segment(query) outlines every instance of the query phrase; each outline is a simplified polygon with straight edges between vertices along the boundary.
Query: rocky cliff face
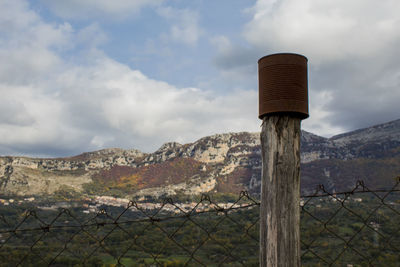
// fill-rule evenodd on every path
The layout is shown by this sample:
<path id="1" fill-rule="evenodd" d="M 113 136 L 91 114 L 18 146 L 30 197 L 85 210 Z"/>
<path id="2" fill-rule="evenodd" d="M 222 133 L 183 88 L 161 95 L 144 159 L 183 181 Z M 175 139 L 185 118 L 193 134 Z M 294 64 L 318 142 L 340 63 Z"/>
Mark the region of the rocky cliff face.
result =
<path id="1" fill-rule="evenodd" d="M 347 190 L 353 187 L 358 180 L 363 180 L 368 186 L 376 188 L 390 187 L 394 182 L 394 178 L 400 174 L 400 120 L 394 121 L 338 135 L 328 139 L 313 136 L 313 141 L 303 140 L 303 144 L 302 151 L 304 155 L 309 155 L 303 160 L 302 173 L 302 191 L 310 193 L 317 184 L 324 184 L 327 189 L 334 191 L 340 191 Z M 303 137 L 307 139 L 306 133 Z"/>
<path id="2" fill-rule="evenodd" d="M 303 162 L 310 162 L 317 159 L 337 159 L 346 160 L 358 158 L 380 158 L 392 155 L 394 148 L 400 147 L 400 120 L 396 120 L 391 122 L 343 134 L 338 135 L 328 139 L 317 136 L 310 133 L 303 132 L 302 145 L 302 150 Z"/>
<path id="3" fill-rule="evenodd" d="M 239 133 L 219 134 L 203 138 L 191 144 L 166 143 L 153 153 L 146 154 L 137 150 L 109 149 L 86 153 L 69 158 L 39 159 L 20 157 L 0 157 L 0 194 L 34 195 L 53 194 L 62 191 L 70 191 L 79 193 L 108 195 L 121 194 L 129 197 L 147 195 L 153 196 L 183 194 L 196 194 L 208 192 L 236 193 L 244 189 L 257 194 L 260 189 L 261 163 L 259 133 Z M 357 179 L 367 180 L 376 186 L 388 186 L 391 182 L 391 178 L 400 173 L 399 163 L 400 155 L 400 120 L 391 122 L 329 138 L 325 138 L 303 131 L 301 140 L 302 144 L 302 192 L 311 192 L 316 185 L 323 183 L 332 190 L 344 190 L 353 185 Z"/>

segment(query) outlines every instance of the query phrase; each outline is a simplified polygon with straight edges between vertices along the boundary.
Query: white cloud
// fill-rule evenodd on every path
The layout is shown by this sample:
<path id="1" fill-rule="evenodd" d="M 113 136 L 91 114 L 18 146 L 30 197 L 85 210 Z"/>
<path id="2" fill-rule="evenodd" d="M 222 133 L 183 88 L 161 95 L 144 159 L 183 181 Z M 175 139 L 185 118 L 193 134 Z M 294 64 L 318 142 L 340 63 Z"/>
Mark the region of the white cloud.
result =
<path id="1" fill-rule="evenodd" d="M 228 96 L 217 96 L 210 92 L 195 88 L 179 88 L 164 82 L 151 79 L 139 71 L 111 59 L 95 46 L 108 38 L 104 35 L 100 40 L 80 38 L 88 33 L 102 33 L 101 28 L 93 23 L 79 32 L 67 24 L 49 24 L 32 11 L 25 1 L 14 1 L 13 16 L 5 16 L 4 1 L 0 13 L 0 28 L 5 30 L 8 26 L 15 29 L 6 36 L 0 34 L 0 57 L 2 62 L 9 62 L 0 66 L 0 92 L 2 96 L 0 112 L 0 154 L 16 154 L 49 156 L 70 155 L 81 152 L 108 147 L 138 148 L 147 151 L 154 150 L 167 141 L 189 142 L 206 135 L 219 132 L 249 130 L 257 130 L 259 123 L 256 113 L 257 94 L 253 91 L 232 91 Z M 70 56 L 67 61 L 61 54 L 73 48 L 77 39 L 84 50 L 76 56 Z M 19 19 L 29 17 L 29 23 L 22 23 Z"/>
<path id="2" fill-rule="evenodd" d="M 331 91 L 316 91 L 312 90 L 309 94 L 310 95 L 309 100 L 309 114 L 311 114 L 311 119 L 307 119 L 302 122 L 303 128 L 308 131 L 314 133 L 318 133 L 318 135 L 328 137 L 345 132 L 345 129 L 339 125 L 335 125 L 331 123 L 328 118 L 331 114 L 331 112 L 327 110 L 325 106 L 333 99 Z"/>
<path id="3" fill-rule="evenodd" d="M 353 1 L 339 0 L 306 0 L 302 1 L 292 0 L 271 1 L 267 0 L 258 0 L 253 9 L 253 20 L 247 24 L 244 35 L 249 42 L 268 51 L 277 52 L 291 51 L 305 54 L 316 63 L 341 60 L 350 57 L 354 58 L 367 57 L 372 53 L 379 51 L 384 51 L 388 48 L 392 48 L 391 40 L 400 38 L 400 32 L 398 28 L 400 24 L 398 12 L 400 8 L 400 2 L 395 0 L 380 1 L 370 0 L 357 0 Z"/>
<path id="4" fill-rule="evenodd" d="M 33 147 L 37 147 L 40 151 L 40 145 L 46 145 L 53 144 L 53 146 L 63 148 L 67 146 L 77 137 L 64 123 L 64 104 L 54 97 L 43 90 L 32 85 L 22 86 L 17 86 L 1 84 L 0 89 L 1 95 L 6 98 L 6 112 L 1 116 L 0 139 L 1 137 L 0 147 L 5 146 L 14 147 L 16 153 L 20 149 L 29 151 Z"/>
<path id="5" fill-rule="evenodd" d="M 143 8 L 147 6 L 155 6 L 161 3 L 164 0 L 83 0 L 42 0 L 42 2 L 46 3 L 53 12 L 59 16 L 64 18 L 75 19 L 103 18 L 105 17 L 115 19 L 123 19 L 136 14 Z"/>
<path id="6" fill-rule="evenodd" d="M 106 34 L 97 23 L 93 23 L 89 25 L 80 30 L 76 35 L 75 44 L 82 44 L 93 48 L 103 44 L 108 41 L 108 38 Z"/>
<path id="7" fill-rule="evenodd" d="M 130 145 L 147 150 L 155 149 L 166 141 L 177 140 L 188 142 L 205 135 L 218 132 L 257 129 L 256 106 L 257 96 L 255 92 L 237 91 L 228 96 L 215 97 L 212 93 L 193 88 L 177 88 L 169 84 L 151 79 L 139 72 L 106 57 L 105 57 L 97 61 L 97 64 L 84 68 L 76 67 L 64 73 L 59 83 L 63 85 L 61 99 L 75 112 L 71 114 L 72 118 L 76 112 L 80 114 L 79 120 L 71 118 L 72 123 L 77 127 L 84 128 L 88 126 L 101 129 L 103 136 L 97 131 L 92 143 L 103 144 L 107 146 L 115 144 L 115 140 L 109 138 L 111 133 L 126 145 Z"/>
<path id="8" fill-rule="evenodd" d="M 337 0 L 258 0 L 254 6 L 246 11 L 252 14 L 252 19 L 246 24 L 243 30 L 243 36 L 260 56 L 268 54 L 283 52 L 291 52 L 303 54 L 309 59 L 310 118 L 303 124 L 317 134 L 330 135 L 347 130 L 352 130 L 399 118 L 400 112 L 396 99 L 400 99 L 400 65 L 398 61 L 400 54 L 400 33 L 399 29 L 400 25 L 400 2 L 395 0 L 378 1 L 372 0 L 357 0 L 353 1 Z M 224 57 L 221 53 L 217 58 L 225 65 L 229 62 L 241 62 L 246 66 L 246 60 L 232 54 Z"/>
<path id="9" fill-rule="evenodd" d="M 177 9 L 170 7 L 163 7 L 158 9 L 158 13 L 169 21 L 171 24 L 169 33 L 164 33 L 161 38 L 168 40 L 172 40 L 176 42 L 180 42 L 189 45 L 195 45 L 200 37 L 204 32 L 199 25 L 199 15 L 195 11 L 187 9 Z"/>
<path id="10" fill-rule="evenodd" d="M 72 32 L 71 26 L 67 23 L 56 25 L 45 24 L 38 15 L 29 9 L 29 6 L 26 1 L 0 1 L 0 61 L 8 64 L 0 64 L 0 81 L 10 83 L 25 83 L 32 80 L 39 75 L 45 75 L 53 70 L 60 62 L 60 58 L 56 51 L 67 49 L 70 45 L 70 39 Z"/>
<path id="11" fill-rule="evenodd" d="M 220 36 L 215 36 L 211 38 L 210 39 L 210 43 L 215 46 L 217 50 L 219 53 L 224 55 L 231 54 L 233 50 L 233 46 L 232 43 L 228 37 L 223 35 L 218 35 Z"/>

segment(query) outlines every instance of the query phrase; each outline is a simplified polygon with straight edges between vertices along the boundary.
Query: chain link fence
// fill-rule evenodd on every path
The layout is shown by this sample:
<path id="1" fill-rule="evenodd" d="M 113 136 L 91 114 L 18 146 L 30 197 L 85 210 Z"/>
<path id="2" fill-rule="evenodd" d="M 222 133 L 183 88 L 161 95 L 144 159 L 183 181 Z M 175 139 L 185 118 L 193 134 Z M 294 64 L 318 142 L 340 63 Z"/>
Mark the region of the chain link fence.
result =
<path id="1" fill-rule="evenodd" d="M 179 203 L 170 198 L 158 203 L 142 203 L 133 201 L 124 207 L 98 206 L 96 210 L 89 211 L 87 204 L 78 204 L 73 207 L 56 209 L 50 207 L 26 208 L 14 206 L 2 206 L 0 210 L 0 266 L 258 266 L 259 241 L 259 202 L 243 191 L 234 202 L 220 202 L 213 200 L 213 196 L 204 195 L 195 202 L 189 203 Z M 302 266 L 400 266 L 400 179 L 398 178 L 391 189 L 371 190 L 361 180 L 351 191 L 337 193 L 329 192 L 321 185 L 313 195 L 301 196 L 301 226 Z"/>
<path id="2" fill-rule="evenodd" d="M 234 203 L 217 203 L 204 194 L 197 203 L 176 203 L 171 199 L 166 199 L 161 203 L 152 204 L 146 203 L 130 202 L 126 208 L 105 207 L 94 214 L 85 216 L 84 210 L 62 209 L 56 212 L 52 211 L 32 210 L 25 212 L 21 220 L 3 215 L 0 218 L 2 223 L 0 251 L 1 263 L 10 266 L 157 266 L 216 266 L 225 264 L 232 265 L 256 265 L 258 246 L 258 203 L 243 191 Z"/>
<path id="3" fill-rule="evenodd" d="M 321 184 L 315 194 L 303 197 L 301 204 L 301 228 L 302 262 L 307 266 L 400 266 L 400 178 L 398 177 L 392 188 L 378 190 L 369 188 L 360 180 L 351 191 L 338 193 L 328 192 Z"/>

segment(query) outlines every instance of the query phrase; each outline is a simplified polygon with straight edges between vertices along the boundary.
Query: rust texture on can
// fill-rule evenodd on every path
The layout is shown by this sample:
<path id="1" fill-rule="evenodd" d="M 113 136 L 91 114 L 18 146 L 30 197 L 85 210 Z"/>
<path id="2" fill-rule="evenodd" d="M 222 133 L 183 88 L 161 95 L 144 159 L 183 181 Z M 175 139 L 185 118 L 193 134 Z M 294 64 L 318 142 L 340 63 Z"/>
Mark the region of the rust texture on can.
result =
<path id="1" fill-rule="evenodd" d="M 259 118 L 262 119 L 262 117 L 268 114 L 281 113 L 287 113 L 304 119 L 309 116 L 308 107 L 308 90 L 307 67 L 307 58 L 301 55 L 286 53 L 282 53 L 280 54 L 274 54 L 263 57 L 258 61 L 259 77 Z"/>

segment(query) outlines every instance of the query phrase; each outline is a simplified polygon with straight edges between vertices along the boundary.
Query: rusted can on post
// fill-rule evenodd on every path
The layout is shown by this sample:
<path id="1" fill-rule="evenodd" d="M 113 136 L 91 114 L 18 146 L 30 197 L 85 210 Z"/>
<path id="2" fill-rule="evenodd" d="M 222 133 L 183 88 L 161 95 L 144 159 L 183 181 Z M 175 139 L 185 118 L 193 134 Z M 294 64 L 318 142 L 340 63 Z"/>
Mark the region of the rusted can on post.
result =
<path id="1" fill-rule="evenodd" d="M 259 118 L 263 120 L 262 129 L 260 134 L 262 161 L 261 184 L 260 217 L 260 267 L 279 267 L 284 266 L 301 267 L 300 226 L 300 152 L 301 120 L 309 117 L 308 106 L 307 58 L 301 55 L 285 53 L 286 54 L 275 54 L 264 57 L 258 61 L 259 71 Z"/>
<path id="2" fill-rule="evenodd" d="M 259 82 L 259 118 L 262 119 L 265 115 L 272 114 L 289 114 L 304 119 L 309 117 L 308 106 L 308 89 L 307 66 L 307 58 L 299 54 L 287 53 L 271 54 L 258 60 Z"/>

